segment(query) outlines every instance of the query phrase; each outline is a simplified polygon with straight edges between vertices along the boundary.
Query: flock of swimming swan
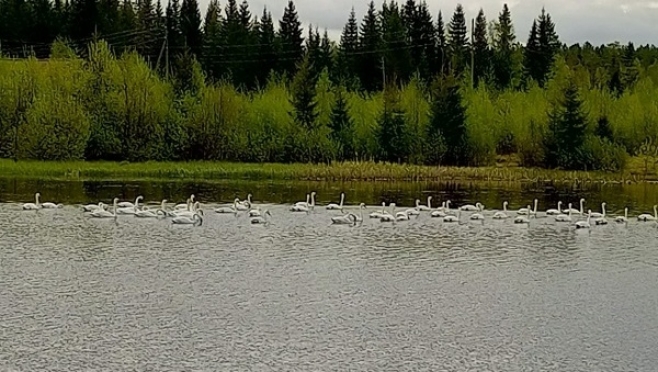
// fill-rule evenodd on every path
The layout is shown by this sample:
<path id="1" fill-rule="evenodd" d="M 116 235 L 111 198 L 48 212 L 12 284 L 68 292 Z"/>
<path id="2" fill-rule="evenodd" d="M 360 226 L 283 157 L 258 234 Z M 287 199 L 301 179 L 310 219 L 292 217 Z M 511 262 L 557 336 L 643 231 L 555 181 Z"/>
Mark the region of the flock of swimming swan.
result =
<path id="1" fill-rule="evenodd" d="M 202 225 L 204 212 L 192 194 L 185 203 L 177 204 L 170 208 L 167 205 L 167 200 L 162 200 L 158 209 L 153 209 L 140 204 L 144 196 L 138 196 L 134 202 L 121 201 L 117 198 L 113 199 L 112 209 L 105 203 L 83 205 L 81 210 L 94 218 L 116 218 L 120 215 L 130 215 L 141 218 L 171 218 L 172 224 L 189 225 Z M 418 216 L 423 212 L 429 212 L 430 217 L 441 218 L 444 223 L 456 223 L 461 221 L 462 213 L 470 213 L 469 220 L 485 220 L 485 207 L 480 203 L 463 205 L 453 209 L 450 200 L 443 202 L 441 206 L 433 209 L 431 204 L 432 196 L 428 196 L 426 205 L 422 205 L 417 198 L 415 207 L 396 212 L 396 203 L 390 203 L 386 209 L 386 203 L 382 203 L 381 209 L 368 214 L 371 219 L 378 219 L 382 222 L 408 221 L 413 216 Z M 577 228 L 591 228 L 592 224 L 597 225 L 608 225 L 605 202 L 601 204 L 601 213 L 584 210 L 585 199 L 579 199 L 579 209 L 574 209 L 571 202 L 566 209 L 562 209 L 563 202 L 559 201 L 556 209 L 548 209 L 544 212 L 545 216 L 554 218 L 555 222 L 572 224 Z M 251 199 L 252 195 L 248 194 L 247 199 L 243 200 L 236 198 L 232 204 L 215 208 L 214 212 L 220 214 L 236 214 L 246 211 L 252 224 L 268 224 L 272 216 L 271 211 L 254 206 Z M 538 200 L 534 199 L 534 204 L 513 212 L 507 210 L 508 202 L 503 203 L 502 210 L 494 211 L 490 218 L 496 220 L 512 219 L 515 224 L 530 224 L 530 218 L 538 217 Z M 352 211 L 340 216 L 331 217 L 332 224 L 355 225 L 363 221 L 363 211 L 367 206 L 360 202 L 358 215 Z M 290 212 L 310 213 L 315 210 L 315 201 L 316 191 L 306 195 L 306 201 L 295 203 L 289 208 Z M 50 202 L 40 203 L 40 193 L 35 193 L 35 203 L 23 203 L 23 210 L 57 209 L 64 205 Z M 635 216 L 639 222 L 658 221 L 658 206 L 654 205 L 653 214 L 645 213 Z M 327 204 L 324 209 L 344 212 L 345 193 L 341 193 L 340 202 Z M 614 216 L 614 223 L 625 224 L 629 221 L 628 208 L 625 208 L 623 216 Z"/>

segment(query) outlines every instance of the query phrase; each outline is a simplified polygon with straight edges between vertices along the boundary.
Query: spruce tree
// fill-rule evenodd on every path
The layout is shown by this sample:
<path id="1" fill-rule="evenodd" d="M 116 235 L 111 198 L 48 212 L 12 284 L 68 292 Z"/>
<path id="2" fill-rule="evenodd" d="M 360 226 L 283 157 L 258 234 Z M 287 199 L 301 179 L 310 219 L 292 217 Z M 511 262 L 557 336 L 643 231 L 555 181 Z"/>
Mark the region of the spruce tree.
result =
<path id="1" fill-rule="evenodd" d="M 638 79 L 639 75 L 638 67 L 636 65 L 636 51 L 633 43 L 629 42 L 623 49 L 623 54 L 621 58 L 622 66 L 620 79 L 624 89 L 628 89 L 633 87 Z"/>
<path id="2" fill-rule="evenodd" d="M 306 39 L 306 52 L 308 56 L 311 66 L 311 72 L 316 80 L 323 68 L 321 58 L 320 44 L 321 42 L 320 35 L 316 26 L 315 30 L 312 25 L 309 25 L 308 37 Z"/>
<path id="3" fill-rule="evenodd" d="M 379 146 L 379 160 L 390 162 L 405 162 L 409 154 L 409 144 L 410 138 L 406 127 L 404 118 L 405 114 L 400 104 L 400 93 L 395 84 L 387 83 L 384 92 L 384 106 L 383 111 L 378 121 L 379 127 L 377 134 L 377 138 Z"/>
<path id="4" fill-rule="evenodd" d="M 284 11 L 283 17 L 279 22 L 279 35 L 281 42 L 281 57 L 280 61 L 281 69 L 287 76 L 294 76 L 297 64 L 303 59 L 304 53 L 303 42 L 304 44 L 303 32 L 293 0 L 289 0 L 288 4 Z"/>
<path id="5" fill-rule="evenodd" d="M 71 3 L 70 35 L 73 40 L 89 39 L 97 29 L 96 26 L 99 22 L 98 4 L 96 0 L 73 0 Z M 82 47 L 85 45 L 80 45 L 78 46 Z"/>
<path id="6" fill-rule="evenodd" d="M 582 146 L 585 140 L 587 125 L 586 116 L 583 110 L 577 87 L 571 79 L 563 91 L 563 99 L 555 104 L 548 116 L 549 128 L 549 132 L 545 139 L 544 145 L 545 165 L 548 167 L 560 167 L 566 169 L 578 169 L 583 166 L 585 160 L 582 155 Z"/>
<path id="7" fill-rule="evenodd" d="M 386 83 L 390 82 L 398 84 L 406 82 L 409 80 L 412 71 L 409 54 L 409 44 L 406 37 L 405 28 L 400 10 L 395 2 L 392 0 L 388 4 L 384 3 L 381 16 L 382 22 L 382 38 L 385 51 L 383 54 L 384 60 L 384 68 Z"/>
<path id="8" fill-rule="evenodd" d="M 607 116 L 603 115 L 598 118 L 597 126 L 595 131 L 595 135 L 603 139 L 613 142 L 614 140 L 613 131 Z"/>
<path id="9" fill-rule="evenodd" d="M 440 11 L 437 18 L 436 31 L 436 59 L 435 63 L 436 67 L 433 71 L 434 74 L 440 74 L 442 75 L 447 74 L 450 69 L 449 54 L 449 49 L 447 40 L 446 35 L 445 26 L 442 15 L 441 11 Z"/>
<path id="10" fill-rule="evenodd" d="M 185 45 L 192 53 L 194 57 L 201 58 L 203 40 L 201 30 L 201 17 L 197 0 L 183 0 L 180 12 L 180 25 L 181 31 Z"/>
<path id="11" fill-rule="evenodd" d="M 437 53 L 435 44 L 437 36 L 432 17 L 427 4 L 424 0 L 419 4 L 417 15 L 418 44 L 422 46 L 422 51 L 419 58 L 418 65 L 416 68 L 423 80 L 428 81 L 436 72 L 433 65 L 436 59 L 436 55 Z"/>
<path id="12" fill-rule="evenodd" d="M 457 79 L 451 75 L 436 80 L 433 89 L 434 93 L 433 97 L 431 117 L 427 130 L 428 145 L 427 160 L 430 164 L 466 165 L 468 152 L 467 145 L 466 110 L 462 103 L 462 97 Z"/>
<path id="13" fill-rule="evenodd" d="M 356 54 L 359 49 L 359 32 L 354 8 L 352 8 L 347 22 L 343 28 L 338 49 L 336 64 L 336 68 L 333 77 L 333 81 L 342 81 L 347 82 L 349 86 L 353 82 L 354 82 L 359 73 L 359 67 L 357 63 L 357 58 Z"/>
<path id="14" fill-rule="evenodd" d="M 221 64 L 218 57 L 223 46 L 223 22 L 220 5 L 218 0 L 211 0 L 207 9 L 204 22 L 204 30 L 203 34 L 204 38 L 204 54 L 202 64 L 208 76 L 215 80 L 221 78 L 223 72 Z"/>
<path id="15" fill-rule="evenodd" d="M 332 108 L 329 126 L 331 132 L 330 136 L 336 147 L 337 151 L 337 158 L 339 161 L 352 160 L 354 157 L 354 148 L 353 144 L 354 130 L 354 125 L 349 115 L 345 89 L 340 85 L 336 90 L 336 99 Z"/>
<path id="16" fill-rule="evenodd" d="M 270 74 L 277 64 L 276 41 L 276 36 L 271 14 L 265 7 L 260 20 L 260 26 L 258 30 L 258 61 L 257 76 L 258 82 L 261 86 L 265 85 Z"/>
<path id="17" fill-rule="evenodd" d="M 168 60 L 172 62 L 178 54 L 183 52 L 184 46 L 185 44 L 181 29 L 181 17 L 179 0 L 169 0 L 165 13 L 165 25 L 167 34 L 168 52 Z M 128 5 L 131 1 L 125 0 Z"/>
<path id="18" fill-rule="evenodd" d="M 536 81 L 540 81 L 542 73 L 540 57 L 541 50 L 540 52 L 537 28 L 537 21 L 534 19 L 531 29 L 529 37 L 524 49 L 524 58 L 523 62 L 524 74 L 524 80 L 534 79 Z"/>
<path id="19" fill-rule="evenodd" d="M 491 57 L 492 59 L 491 51 L 488 44 L 487 31 L 487 22 L 483 11 L 481 8 L 475 22 L 473 47 L 474 59 L 474 84 L 477 86 L 486 79 L 490 77 L 492 72 Z"/>
<path id="20" fill-rule="evenodd" d="M 317 104 L 316 99 L 316 92 L 315 87 L 317 81 L 312 72 L 312 65 L 307 55 L 299 65 L 298 70 L 292 82 L 291 88 L 293 112 L 291 114 L 296 125 L 308 132 L 317 128 L 317 119 L 318 115 L 316 109 Z"/>
<path id="21" fill-rule="evenodd" d="M 515 43 L 515 35 L 511 19 L 511 14 L 507 5 L 508 4 L 504 4 L 503 9 L 499 15 L 498 20 L 494 25 L 493 46 L 493 71 L 496 88 L 502 90 L 509 88 L 513 81 L 515 70 L 513 58 Z"/>
<path id="22" fill-rule="evenodd" d="M 49 53 L 48 49 L 39 46 L 46 44 L 49 44 L 53 42 L 56 36 L 54 26 L 55 16 L 52 3 L 48 0 L 29 0 L 28 5 L 30 9 L 30 14 L 29 25 L 24 38 L 30 42 L 33 46 L 33 49 L 37 58 L 47 57 Z"/>
<path id="23" fill-rule="evenodd" d="M 320 42 L 319 61 L 320 66 L 319 67 L 319 71 L 328 70 L 326 71 L 331 71 L 334 66 L 332 45 L 328 35 L 328 31 L 325 29 L 322 37 Z"/>
<path id="24" fill-rule="evenodd" d="M 381 54 L 380 50 L 382 47 L 382 26 L 376 12 L 374 2 L 372 1 L 368 4 L 368 9 L 360 27 L 360 33 L 358 49 L 358 56 L 352 56 L 358 67 L 358 78 L 363 88 L 367 91 L 375 91 L 381 89 L 382 80 L 381 79 Z"/>
<path id="25" fill-rule="evenodd" d="M 466 22 L 463 8 L 461 4 L 458 4 L 453 15 L 448 28 L 449 40 L 449 48 L 451 56 L 451 69 L 455 75 L 459 76 L 462 74 L 468 63 L 468 42 Z"/>

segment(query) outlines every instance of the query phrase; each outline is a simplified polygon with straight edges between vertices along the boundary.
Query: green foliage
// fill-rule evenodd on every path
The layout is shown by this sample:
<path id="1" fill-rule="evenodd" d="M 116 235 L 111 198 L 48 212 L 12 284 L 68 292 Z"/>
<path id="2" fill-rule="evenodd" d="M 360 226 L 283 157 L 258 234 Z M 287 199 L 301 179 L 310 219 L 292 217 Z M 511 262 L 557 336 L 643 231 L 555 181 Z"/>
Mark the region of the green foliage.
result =
<path id="1" fill-rule="evenodd" d="M 549 132 L 545 138 L 544 142 L 545 156 L 545 164 L 549 167 L 560 167 L 566 169 L 582 169 L 587 163 L 583 147 L 587 127 L 586 116 L 583 112 L 582 103 L 578 95 L 578 89 L 572 81 L 563 91 L 563 99 L 556 103 L 549 113 Z"/>
<path id="2" fill-rule="evenodd" d="M 437 164 L 442 160 L 449 165 L 466 165 L 468 161 L 468 138 L 466 118 L 466 112 L 462 102 L 462 97 L 458 83 L 453 77 L 449 76 L 435 81 L 434 93 L 432 105 L 432 117 L 428 129 L 428 163 Z M 439 151 L 444 149 L 443 154 Z"/>
<path id="3" fill-rule="evenodd" d="M 384 108 L 378 121 L 379 127 L 377 134 L 378 141 L 380 148 L 379 159 L 388 162 L 406 162 L 409 151 L 409 143 L 410 139 L 408 131 L 405 125 L 405 113 L 402 109 L 400 103 L 400 92 L 394 87 L 389 84 L 384 92 Z"/>

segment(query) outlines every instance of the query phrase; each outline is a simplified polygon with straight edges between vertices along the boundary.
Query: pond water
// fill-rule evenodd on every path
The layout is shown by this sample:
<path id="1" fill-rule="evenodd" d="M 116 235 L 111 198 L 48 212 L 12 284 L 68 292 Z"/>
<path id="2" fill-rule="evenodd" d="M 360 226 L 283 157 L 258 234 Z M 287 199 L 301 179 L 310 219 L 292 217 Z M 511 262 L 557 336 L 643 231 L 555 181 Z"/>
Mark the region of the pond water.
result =
<path id="1" fill-rule="evenodd" d="M 587 208 L 599 211 L 598 203 L 606 200 L 609 213 L 617 214 L 628 206 L 630 216 L 651 212 L 658 199 L 656 185 L 555 186 L 496 184 L 343 184 L 243 182 L 188 183 L 166 182 L 61 182 L 0 179 L 0 369 L 10 371 L 125 371 L 142 370 L 165 371 L 374 371 L 653 371 L 658 363 L 658 230 L 656 222 L 638 223 L 633 217 L 627 225 L 611 224 L 584 230 L 558 224 L 542 213 L 525 226 L 491 219 L 492 209 L 509 199 L 511 215 L 537 197 L 541 211 L 559 201 L 576 203 L 584 196 Z M 337 202 L 341 189 L 347 193 L 348 210 L 356 211 L 353 204 L 368 203 L 367 214 L 384 201 L 407 207 L 431 194 L 435 202 L 450 199 L 455 204 L 484 202 L 486 221 L 470 221 L 466 212 L 458 224 L 447 224 L 425 212 L 409 221 L 387 224 L 367 217 L 358 226 L 332 226 L 330 219 L 342 213 L 318 206 L 311 214 L 289 212 L 290 203 L 303 200 L 309 190 L 318 190 L 318 203 Z M 78 204 L 144 195 L 148 202 L 157 202 L 163 198 L 180 203 L 192 192 L 202 204 L 205 218 L 202 226 L 175 226 L 170 219 L 140 219 L 130 215 L 107 220 L 90 218 L 82 213 Z M 273 212 L 269 225 L 252 225 L 247 215 L 217 215 L 212 208 L 252 192 L 254 203 Z M 21 203 L 31 202 L 36 191 L 46 200 L 66 204 L 59 210 L 21 211 Z"/>

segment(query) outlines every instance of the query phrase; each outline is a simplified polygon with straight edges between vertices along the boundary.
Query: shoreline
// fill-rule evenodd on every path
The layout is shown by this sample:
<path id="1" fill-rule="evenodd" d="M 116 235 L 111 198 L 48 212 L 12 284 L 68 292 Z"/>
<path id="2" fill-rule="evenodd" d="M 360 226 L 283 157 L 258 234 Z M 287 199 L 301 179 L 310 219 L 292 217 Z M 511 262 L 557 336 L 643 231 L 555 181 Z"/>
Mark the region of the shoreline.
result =
<path id="1" fill-rule="evenodd" d="M 64 162 L 48 161 L 14 161 L 10 159 L 0 159 L 0 177 L 21 179 L 86 180 L 122 180 L 126 181 L 139 180 L 259 180 L 338 182 L 469 182 L 481 181 L 494 182 L 549 183 L 583 182 L 588 183 L 654 183 L 658 181 L 654 173 L 648 174 L 644 179 L 643 172 L 627 170 L 622 172 L 600 172 L 552 170 L 505 165 L 484 167 L 445 167 L 367 162 L 352 162 L 325 164 L 240 163 L 211 161 L 179 162 L 159 162 L 151 161 L 136 163 L 101 161 L 68 161 Z"/>

